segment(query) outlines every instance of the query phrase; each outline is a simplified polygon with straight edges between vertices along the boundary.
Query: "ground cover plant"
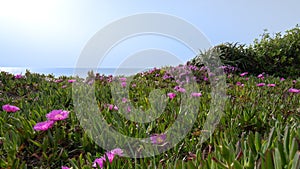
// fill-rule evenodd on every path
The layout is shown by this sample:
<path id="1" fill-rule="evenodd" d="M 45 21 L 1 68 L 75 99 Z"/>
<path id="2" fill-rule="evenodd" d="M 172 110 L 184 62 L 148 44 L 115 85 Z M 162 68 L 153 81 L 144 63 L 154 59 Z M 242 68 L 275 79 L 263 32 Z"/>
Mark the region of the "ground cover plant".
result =
<path id="1" fill-rule="evenodd" d="M 227 93 L 228 98 L 224 110 L 225 114 L 221 119 L 210 139 L 206 140 L 203 144 L 199 144 L 203 125 L 210 107 L 210 79 L 214 76 L 207 73 L 207 68 L 188 65 L 181 65 L 170 69 L 174 71 L 180 70 L 184 67 L 193 71 L 201 92 L 192 93 L 190 97 L 200 102 L 200 108 L 192 129 L 180 143 L 168 151 L 150 158 L 138 158 L 134 159 L 123 157 L 123 151 L 117 147 L 110 151 L 105 150 L 98 146 L 85 132 L 81 126 L 74 112 L 74 107 L 72 99 L 72 84 L 82 81 L 88 85 L 95 85 L 97 102 L 99 106 L 99 112 L 104 116 L 106 121 L 118 131 L 132 137 L 145 137 L 150 136 L 153 144 L 163 144 L 165 138 L 163 134 L 159 135 L 156 133 L 163 133 L 176 118 L 181 93 L 185 92 L 184 88 L 179 86 L 165 68 L 157 68 L 135 75 L 129 84 L 126 77 L 116 77 L 90 73 L 89 78 L 85 79 L 70 77 L 35 74 L 28 71 L 23 75 L 14 75 L 2 71 L 0 75 L 0 103 L 2 107 L 0 114 L 0 168 L 90 168 L 94 167 L 105 168 L 295 168 L 299 168 L 300 150 L 300 79 L 295 79 L 274 77 L 266 74 L 250 75 L 246 72 L 236 73 L 232 67 L 223 66 L 222 69 L 232 71 L 226 71 Z M 112 99 L 110 85 L 113 79 L 119 79 L 120 86 L 130 86 L 129 98 L 122 98 L 124 102 L 131 102 L 136 107 L 149 108 L 148 96 L 151 90 L 162 87 L 168 103 L 162 115 L 153 122 L 137 125 L 137 123 L 126 119 L 116 113 L 121 110 Z M 131 112 L 130 107 L 126 111 Z"/>
<path id="2" fill-rule="evenodd" d="M 60 168 L 64 169 L 73 168 L 176 168 L 180 169 L 211 168 L 237 169 L 241 168 L 290 169 L 300 169 L 300 108 L 299 45 L 300 40 L 297 26 L 282 36 L 278 33 L 273 39 L 268 34 L 264 34 L 261 41 L 256 40 L 254 44 L 246 49 L 244 45 L 232 44 L 220 45 L 196 57 L 186 64 L 173 67 L 156 68 L 130 76 L 113 76 L 90 72 L 86 78 L 47 75 L 30 72 L 15 75 L 5 72 L 0 72 L 0 168 Z M 111 138 L 102 138 L 85 130 L 81 122 L 85 120 L 85 116 L 91 116 L 92 122 L 89 126 L 100 132 L 104 129 L 98 125 L 99 120 L 104 121 L 116 131 L 127 136 L 137 138 L 149 138 L 150 143 L 162 149 L 169 144 L 167 130 L 184 112 L 180 104 L 187 101 L 197 104 L 197 115 L 182 122 L 193 122 L 192 127 L 178 144 L 166 151 L 151 157 L 141 158 L 128 158 L 125 150 L 117 146 L 107 151 L 97 144 L 96 140 L 106 141 L 113 145 L 118 140 Z M 224 61 L 223 65 L 215 68 L 224 72 L 226 91 L 223 109 L 223 114 L 214 131 L 209 138 L 202 143 L 202 136 L 209 133 L 204 127 L 210 113 L 214 81 L 223 80 L 220 76 L 211 72 L 210 68 L 204 65 L 205 59 L 211 61 L 213 54 Z M 89 103 L 79 104 L 90 91 L 86 90 L 86 86 L 93 86 L 95 99 L 89 102 L 96 102 L 97 108 L 93 108 Z M 130 115 L 135 112 L 137 108 L 144 111 L 148 119 L 136 119 L 141 121 L 150 120 L 145 123 L 134 121 Z M 197 91 L 185 85 L 192 81 L 196 82 Z M 145 147 L 141 146 L 139 150 L 131 153 L 139 154 Z M 82 95 L 76 95 L 77 90 L 84 91 Z M 221 49 L 221 56 L 213 52 Z M 82 111 L 81 117 L 77 115 L 77 111 Z M 128 89 L 129 93 L 123 93 L 123 89 Z M 156 109 L 150 109 L 154 102 Z M 82 85 L 74 90 L 76 84 Z M 128 114 L 129 119 L 124 117 L 123 114 Z M 174 137 L 181 137 L 175 133 Z M 189 109 L 196 110 L 194 106 Z M 129 145 L 138 147 L 139 145 Z"/>

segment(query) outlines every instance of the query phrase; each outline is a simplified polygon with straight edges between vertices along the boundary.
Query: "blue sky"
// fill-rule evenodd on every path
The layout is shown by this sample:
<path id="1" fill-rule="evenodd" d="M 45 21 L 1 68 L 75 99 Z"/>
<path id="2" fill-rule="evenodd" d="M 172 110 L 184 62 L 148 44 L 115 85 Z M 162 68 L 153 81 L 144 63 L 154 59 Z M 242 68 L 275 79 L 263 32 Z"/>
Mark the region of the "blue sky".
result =
<path id="1" fill-rule="evenodd" d="M 157 0 L 147 1 L 138 0 L 122 1 L 87 0 L 83 1 L 75 0 L 51 0 L 47 1 L 35 0 L 20 1 L 14 0 L 0 0 L 0 56 L 1 58 L 0 67 L 75 67 L 76 64 L 82 50 L 89 40 L 95 33 L 105 26 L 115 21 L 124 17 L 136 14 L 152 12 L 172 15 L 180 18 L 193 25 L 203 33 L 212 45 L 216 45 L 225 42 L 237 42 L 249 44 L 262 33 L 264 29 L 268 29 L 269 33 L 281 32 L 294 27 L 296 24 L 300 24 L 300 12 L 299 8 L 300 4 L 300 0 L 266 0 L 262 1 L 254 0 L 213 0 L 197 1 L 167 0 L 161 1 Z M 108 67 L 116 67 L 128 54 L 151 48 L 162 49 L 176 55 L 183 61 L 187 61 L 193 57 L 194 53 L 190 51 L 183 45 L 166 38 L 145 36 L 131 39 L 126 42 L 122 43 L 109 53 L 103 66 Z"/>

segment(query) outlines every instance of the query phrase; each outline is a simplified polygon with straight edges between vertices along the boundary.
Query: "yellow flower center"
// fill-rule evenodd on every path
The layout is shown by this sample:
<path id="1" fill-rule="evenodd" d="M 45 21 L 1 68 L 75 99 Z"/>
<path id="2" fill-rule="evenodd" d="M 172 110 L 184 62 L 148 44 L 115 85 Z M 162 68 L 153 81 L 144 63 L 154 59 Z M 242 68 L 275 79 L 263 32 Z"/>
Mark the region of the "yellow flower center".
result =
<path id="1" fill-rule="evenodd" d="M 60 114 L 59 114 L 55 115 L 55 117 L 56 119 L 60 119 L 64 117 Z"/>

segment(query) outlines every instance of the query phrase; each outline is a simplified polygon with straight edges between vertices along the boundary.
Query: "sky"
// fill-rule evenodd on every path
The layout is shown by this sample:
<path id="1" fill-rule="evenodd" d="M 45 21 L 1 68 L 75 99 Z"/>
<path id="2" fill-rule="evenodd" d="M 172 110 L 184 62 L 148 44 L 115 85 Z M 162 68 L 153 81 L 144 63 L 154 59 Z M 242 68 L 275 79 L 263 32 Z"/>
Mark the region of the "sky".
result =
<path id="1" fill-rule="evenodd" d="M 188 1 L 176 0 L 166 0 L 162 1 L 156 0 L 149 1 L 137 0 L 123 1 L 112 0 L 108 1 L 100 0 L 28 0 L 24 1 L 12 0 L 0 0 L 0 56 L 1 58 L 0 67 L 45 67 L 49 68 L 64 67 L 75 67 L 83 50 L 93 36 L 105 27 L 123 18 L 138 14 L 149 13 L 160 13 L 177 17 L 192 25 L 200 31 L 207 39 L 212 46 L 227 42 L 238 42 L 242 44 L 250 44 L 266 29 L 271 33 L 281 32 L 293 28 L 296 24 L 300 24 L 300 12 L 299 8 L 300 4 L 300 0 L 265 0 L 261 1 L 255 0 L 192 0 Z M 96 64 L 106 67 L 117 67 L 131 55 L 152 49 L 158 49 L 176 56 L 183 62 L 192 59 L 196 54 L 180 42 L 170 38 L 157 35 L 148 35 L 134 36 L 124 40 L 117 44 L 107 53 L 105 58 L 102 62 Z M 191 32 L 182 32 L 188 35 Z M 109 42 L 109 37 L 105 36 Z"/>

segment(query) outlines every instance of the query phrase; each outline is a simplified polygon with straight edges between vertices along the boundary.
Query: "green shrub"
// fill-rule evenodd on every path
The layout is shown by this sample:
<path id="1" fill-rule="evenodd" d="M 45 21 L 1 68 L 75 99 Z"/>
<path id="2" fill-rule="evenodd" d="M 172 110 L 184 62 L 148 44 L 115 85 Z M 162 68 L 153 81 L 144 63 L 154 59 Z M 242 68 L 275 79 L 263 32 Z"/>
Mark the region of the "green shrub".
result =
<path id="1" fill-rule="evenodd" d="M 261 40 L 255 39 L 253 43 L 248 46 L 244 44 L 234 43 L 225 43 L 215 46 L 214 48 L 220 50 L 220 59 L 224 65 L 229 65 L 237 67 L 241 72 L 248 72 L 256 75 L 260 73 L 264 72 L 270 75 L 278 76 L 291 77 L 298 77 L 300 74 L 300 29 L 298 25 L 292 29 L 286 31 L 284 35 L 280 33 L 276 33 L 273 38 L 266 30 L 261 36 Z M 199 67 L 204 65 L 199 58 L 203 57 L 206 53 L 201 53 L 190 61 L 191 64 Z"/>

